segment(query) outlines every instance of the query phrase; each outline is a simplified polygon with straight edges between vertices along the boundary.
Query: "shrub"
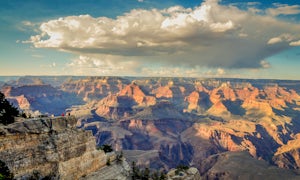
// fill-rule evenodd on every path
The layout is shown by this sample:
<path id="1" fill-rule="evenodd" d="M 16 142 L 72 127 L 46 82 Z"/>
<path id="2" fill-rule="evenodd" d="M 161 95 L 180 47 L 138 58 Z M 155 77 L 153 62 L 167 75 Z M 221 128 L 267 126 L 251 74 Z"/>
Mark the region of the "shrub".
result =
<path id="1" fill-rule="evenodd" d="M 189 169 L 189 167 L 185 165 L 178 165 L 176 168 L 175 174 L 178 175 L 179 175 L 180 172 L 183 172 Z"/>
<path id="2" fill-rule="evenodd" d="M 121 162 L 122 162 L 123 155 L 123 151 L 121 151 L 121 152 L 117 154 L 116 159 L 118 163 Z"/>
<path id="3" fill-rule="evenodd" d="M 110 166 L 111 165 L 110 158 L 108 158 L 106 164 L 108 166 Z"/>
<path id="4" fill-rule="evenodd" d="M 0 160 L 0 180 L 6 180 L 6 179 L 8 180 L 13 179 L 13 175 L 9 170 L 9 169 L 4 162 Z"/>
<path id="5" fill-rule="evenodd" d="M 107 144 L 105 144 L 99 147 L 97 147 L 97 149 L 101 149 L 102 150 L 106 153 L 111 152 L 113 151 L 112 146 Z"/>

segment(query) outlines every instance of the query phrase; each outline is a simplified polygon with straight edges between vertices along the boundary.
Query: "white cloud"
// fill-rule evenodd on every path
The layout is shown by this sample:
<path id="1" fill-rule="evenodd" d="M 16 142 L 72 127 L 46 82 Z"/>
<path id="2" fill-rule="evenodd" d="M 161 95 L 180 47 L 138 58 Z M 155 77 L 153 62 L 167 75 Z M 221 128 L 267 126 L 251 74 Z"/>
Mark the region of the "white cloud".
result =
<path id="1" fill-rule="evenodd" d="M 248 10 L 243 10 L 231 5 L 230 6 L 220 5 L 217 0 L 208 0 L 193 9 L 176 6 L 161 10 L 155 9 L 149 10 L 135 9 L 114 19 L 105 17 L 93 17 L 89 15 L 69 16 L 44 22 L 40 26 L 40 33 L 30 38 L 27 42 L 31 43 L 37 48 L 50 48 L 58 50 L 71 52 L 79 56 L 78 60 L 73 60 L 68 67 L 80 67 L 79 69 L 88 71 L 92 68 L 94 72 L 116 73 L 120 71 L 125 73 L 132 72 L 138 73 L 142 71 L 144 65 L 154 64 L 166 67 L 173 66 L 195 67 L 196 66 L 218 68 L 265 68 L 267 65 L 261 61 L 298 43 L 300 28 L 299 23 L 286 22 L 275 17 L 276 12 L 270 9 L 264 14 Z M 281 8 L 294 9 L 298 7 L 277 6 L 277 10 Z"/>
<path id="2" fill-rule="evenodd" d="M 275 38 L 271 38 L 267 43 L 268 44 L 274 44 L 282 42 L 282 38 L 278 37 L 273 37 Z"/>
<path id="3" fill-rule="evenodd" d="M 262 60 L 260 63 L 262 67 L 266 69 L 271 67 L 271 64 L 265 60 Z"/>
<path id="4" fill-rule="evenodd" d="M 217 75 L 224 75 L 225 74 L 225 70 L 221 68 L 218 68 L 217 71 Z"/>
<path id="5" fill-rule="evenodd" d="M 260 5 L 262 3 L 260 2 L 247 2 L 248 7 L 249 6 L 253 6 Z"/>
<path id="6" fill-rule="evenodd" d="M 94 74 L 101 75 L 138 75 L 133 73 L 138 72 L 141 67 L 140 63 L 130 60 L 125 57 L 126 58 L 116 56 L 106 55 L 96 55 L 90 54 L 88 55 L 81 55 L 77 58 L 73 59 L 70 63 L 67 64 L 67 72 L 68 70 L 71 74 L 86 75 L 96 75 Z M 119 60 L 122 59 L 123 61 Z"/>
<path id="7" fill-rule="evenodd" d="M 290 43 L 290 46 L 300 46 L 300 40 L 296 41 L 294 41 Z"/>
<path id="8" fill-rule="evenodd" d="M 210 24 L 210 27 L 213 32 L 225 32 L 231 29 L 233 29 L 234 25 L 233 25 L 232 21 L 229 21 L 225 23 L 219 23 L 221 22 L 215 23 Z"/>
<path id="9" fill-rule="evenodd" d="M 40 24 L 39 23 L 35 23 L 30 21 L 24 20 L 26 21 L 22 21 L 16 25 L 16 27 L 18 30 L 26 32 L 26 31 L 29 32 L 33 31 L 34 32 L 38 33 L 39 32 L 38 28 L 39 30 L 39 26 Z"/>
<path id="10" fill-rule="evenodd" d="M 270 39 L 270 40 L 266 43 L 270 45 L 279 43 L 284 42 L 289 42 L 293 40 L 295 38 L 290 34 L 281 34 L 280 36 L 274 37 Z"/>
<path id="11" fill-rule="evenodd" d="M 188 13 L 192 12 L 192 9 L 190 8 L 185 8 L 181 6 L 173 6 L 171 7 L 170 7 L 166 9 L 161 10 L 161 12 L 166 14 L 177 13 Z"/>
<path id="12" fill-rule="evenodd" d="M 286 4 L 282 4 L 274 3 L 275 7 L 276 6 L 275 8 L 271 8 L 267 9 L 267 13 L 271 15 L 271 16 L 286 15 L 300 14 L 300 6 L 298 5 L 291 5 L 291 6 Z"/>

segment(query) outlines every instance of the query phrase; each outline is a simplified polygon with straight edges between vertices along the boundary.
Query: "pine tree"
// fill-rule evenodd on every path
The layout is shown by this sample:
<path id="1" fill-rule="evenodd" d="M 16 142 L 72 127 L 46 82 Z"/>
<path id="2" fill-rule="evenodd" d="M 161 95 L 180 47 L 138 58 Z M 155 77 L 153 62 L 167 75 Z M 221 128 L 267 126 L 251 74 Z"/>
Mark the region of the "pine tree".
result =
<path id="1" fill-rule="evenodd" d="M 5 125 L 10 124 L 14 122 L 14 117 L 18 116 L 19 114 L 19 113 L 18 109 L 11 105 L 5 97 L 3 93 L 0 92 L 0 123 Z"/>

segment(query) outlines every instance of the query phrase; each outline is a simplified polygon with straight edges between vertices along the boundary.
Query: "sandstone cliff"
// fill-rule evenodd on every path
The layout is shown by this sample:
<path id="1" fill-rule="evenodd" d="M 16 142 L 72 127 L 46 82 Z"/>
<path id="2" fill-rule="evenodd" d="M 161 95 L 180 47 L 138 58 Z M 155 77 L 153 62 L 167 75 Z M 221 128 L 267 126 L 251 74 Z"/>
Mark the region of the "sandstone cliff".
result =
<path id="1" fill-rule="evenodd" d="M 91 132 L 77 129 L 75 125 L 77 120 L 73 117 L 48 118 L 31 120 L 26 120 L 22 122 L 18 122 L 5 126 L 0 126 L 0 159 L 6 163 L 9 168 L 14 174 L 16 179 L 27 178 L 34 176 L 42 177 L 53 176 L 60 179 L 76 179 L 97 170 L 102 167 L 105 166 L 107 157 L 104 152 L 96 149 L 95 139 L 93 137 Z"/>

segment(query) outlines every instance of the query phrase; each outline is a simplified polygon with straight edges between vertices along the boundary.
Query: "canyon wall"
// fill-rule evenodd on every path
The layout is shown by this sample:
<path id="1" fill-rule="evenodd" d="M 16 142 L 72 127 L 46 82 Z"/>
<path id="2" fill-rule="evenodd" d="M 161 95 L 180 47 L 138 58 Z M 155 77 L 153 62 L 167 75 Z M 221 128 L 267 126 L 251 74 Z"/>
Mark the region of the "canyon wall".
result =
<path id="1" fill-rule="evenodd" d="M 91 132 L 81 130 L 76 128 L 77 119 L 71 116 L 69 117 L 48 118 L 38 119 L 32 119 L 14 123 L 7 126 L 0 126 L 0 160 L 4 161 L 14 175 L 16 179 L 35 177 L 55 177 L 61 179 L 77 179 L 99 169 L 106 165 L 107 157 L 105 153 L 96 149 L 95 140 Z"/>

